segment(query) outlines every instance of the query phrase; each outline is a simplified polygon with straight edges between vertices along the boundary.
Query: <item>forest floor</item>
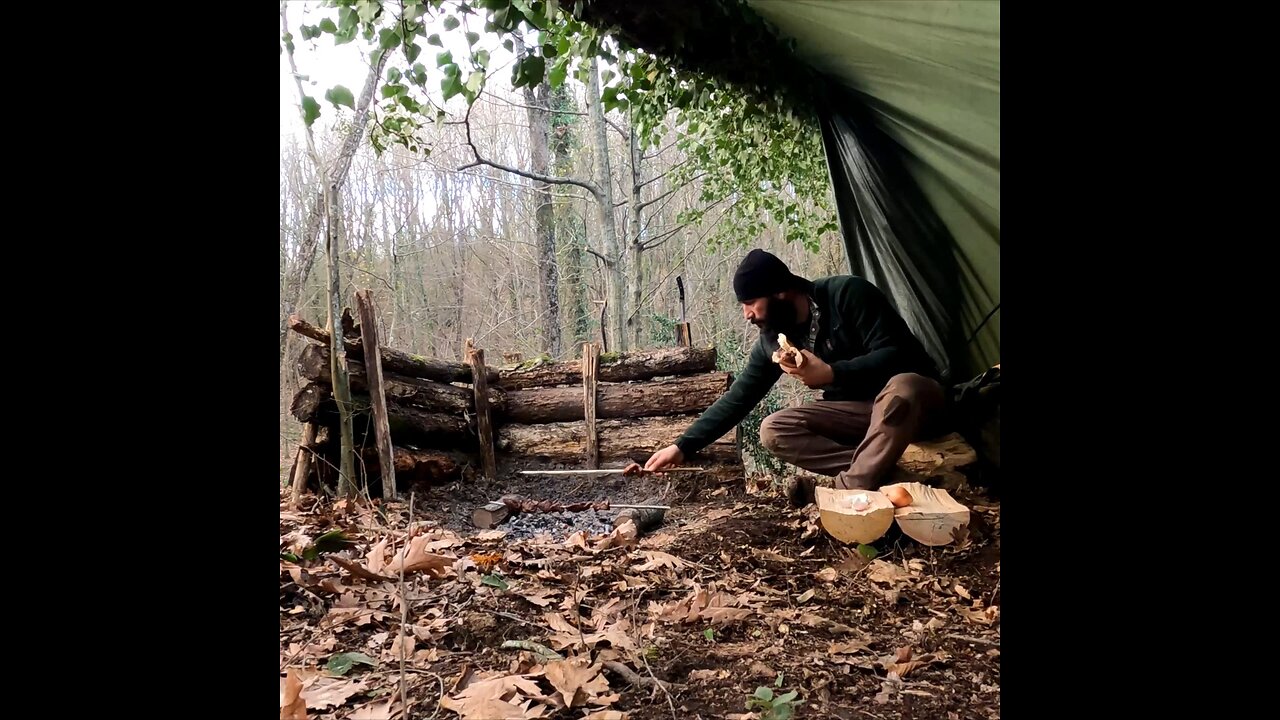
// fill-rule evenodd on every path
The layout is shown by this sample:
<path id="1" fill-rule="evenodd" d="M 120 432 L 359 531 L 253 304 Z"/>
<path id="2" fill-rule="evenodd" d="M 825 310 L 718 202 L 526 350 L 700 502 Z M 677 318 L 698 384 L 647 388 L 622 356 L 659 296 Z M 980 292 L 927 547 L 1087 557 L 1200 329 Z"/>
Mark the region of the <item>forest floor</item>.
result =
<path id="1" fill-rule="evenodd" d="M 417 492 L 412 503 L 330 501 L 308 495 L 294 512 L 281 492 L 280 650 L 282 718 L 589 718 L 593 720 L 713 718 L 998 718 L 1000 714 L 1000 504 L 968 488 L 953 494 L 974 511 L 969 533 L 957 546 L 923 547 L 893 529 L 877 543 L 874 560 L 835 542 L 818 528 L 816 507 L 793 511 L 771 482 L 715 484 L 653 478 L 608 482 L 585 493 L 581 479 L 546 481 L 505 473 L 498 484 L 457 483 Z M 510 492 L 568 502 L 608 495 L 615 504 L 663 495 L 672 507 L 661 527 L 631 543 L 599 536 L 511 541 L 504 530 L 479 531 L 470 526 L 470 509 Z M 751 697 L 774 698 L 768 705 L 747 706 Z M 503 647 L 507 641 L 529 641 L 537 645 Z"/>

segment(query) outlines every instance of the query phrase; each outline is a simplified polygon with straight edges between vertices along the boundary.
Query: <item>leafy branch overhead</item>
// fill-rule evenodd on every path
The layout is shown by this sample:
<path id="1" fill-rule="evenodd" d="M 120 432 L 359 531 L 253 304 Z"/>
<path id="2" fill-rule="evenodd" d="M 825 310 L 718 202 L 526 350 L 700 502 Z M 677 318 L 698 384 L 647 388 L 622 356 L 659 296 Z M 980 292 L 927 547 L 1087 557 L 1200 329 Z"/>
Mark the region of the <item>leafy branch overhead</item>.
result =
<path id="1" fill-rule="evenodd" d="M 816 250 L 821 236 L 836 230 L 824 157 L 808 99 L 808 79 L 789 56 L 785 46 L 742 0 L 720 0 L 692 5 L 683 30 L 646 43 L 655 53 L 638 47 L 648 39 L 620 33 L 612 23 L 624 4 L 576 0 L 328 0 L 323 5 L 336 13 L 300 30 L 304 42 L 330 36 L 338 46 L 363 38 L 375 63 L 381 53 L 392 52 L 370 131 L 370 142 L 378 153 L 395 144 L 415 153 L 429 153 L 432 136 L 425 130 L 442 125 L 448 114 L 432 96 L 437 86 L 444 104 L 460 95 L 470 107 L 497 72 L 490 50 L 481 46 L 482 33 L 499 39 L 508 53 L 518 53 L 513 37 L 518 34 L 525 49 L 510 64 L 510 84 L 515 89 L 547 82 L 554 91 L 573 78 L 586 86 L 591 60 L 600 62 L 601 105 L 606 112 L 625 113 L 642 150 L 662 146 L 674 129 L 676 145 L 688 158 L 672 181 L 683 184 L 700 177 L 701 204 L 680 217 L 682 223 L 703 223 L 712 205 L 727 198 L 732 200 L 716 214 L 711 243 L 748 243 L 770 226 L 783 226 L 786 239 Z M 742 54 L 742 47 L 716 47 L 729 26 L 753 45 L 752 51 L 773 53 L 769 62 L 723 63 L 724 73 L 694 72 L 683 65 L 682 54 L 720 51 L 731 57 Z M 338 85 L 324 93 L 328 106 L 353 106 L 352 92 Z M 307 96 L 301 109 L 309 127 L 327 111 L 321 103 Z M 745 65 L 766 68 L 759 77 L 737 69 Z M 448 50 L 440 31 L 458 37 Z M 284 46 L 293 52 L 293 37 L 286 36 Z M 465 54 L 456 52 L 465 37 Z"/>

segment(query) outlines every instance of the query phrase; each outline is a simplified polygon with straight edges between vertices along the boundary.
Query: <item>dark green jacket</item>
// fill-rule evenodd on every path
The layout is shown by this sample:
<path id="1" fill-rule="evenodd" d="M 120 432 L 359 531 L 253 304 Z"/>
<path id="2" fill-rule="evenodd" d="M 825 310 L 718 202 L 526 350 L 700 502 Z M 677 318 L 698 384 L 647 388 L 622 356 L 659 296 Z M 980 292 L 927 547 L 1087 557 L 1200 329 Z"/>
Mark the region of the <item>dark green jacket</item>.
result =
<path id="1" fill-rule="evenodd" d="M 865 279 L 855 276 L 836 276 L 814 280 L 810 304 L 818 309 L 816 335 L 812 326 L 813 318 L 789 339 L 792 344 L 809 350 L 833 367 L 834 382 L 823 389 L 823 400 L 872 401 L 893 376 L 903 373 L 916 373 L 939 380 L 936 364 L 882 292 Z M 725 394 L 707 410 L 675 443 L 689 457 L 736 427 L 766 395 L 783 372 L 771 359 L 778 346 L 776 334 L 762 330 L 745 367 Z M 806 340 L 814 337 L 813 348 Z"/>

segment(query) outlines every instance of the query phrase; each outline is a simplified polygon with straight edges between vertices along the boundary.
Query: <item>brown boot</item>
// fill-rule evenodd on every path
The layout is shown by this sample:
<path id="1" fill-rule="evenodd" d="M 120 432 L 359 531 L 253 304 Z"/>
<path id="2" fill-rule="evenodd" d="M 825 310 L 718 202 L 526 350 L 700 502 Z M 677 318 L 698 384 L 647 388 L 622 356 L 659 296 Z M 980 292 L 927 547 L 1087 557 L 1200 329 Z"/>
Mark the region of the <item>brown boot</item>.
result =
<path id="1" fill-rule="evenodd" d="M 815 492 L 816 482 L 813 478 L 799 477 L 795 477 L 788 483 L 787 492 L 788 499 L 792 507 L 797 508 L 802 508 L 815 502 Z"/>

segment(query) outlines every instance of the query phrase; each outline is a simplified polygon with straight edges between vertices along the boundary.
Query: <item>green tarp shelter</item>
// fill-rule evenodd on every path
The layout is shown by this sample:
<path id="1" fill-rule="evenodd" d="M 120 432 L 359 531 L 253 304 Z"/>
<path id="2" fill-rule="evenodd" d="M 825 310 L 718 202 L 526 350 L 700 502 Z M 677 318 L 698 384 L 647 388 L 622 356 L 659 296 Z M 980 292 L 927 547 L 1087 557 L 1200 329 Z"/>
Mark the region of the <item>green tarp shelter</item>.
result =
<path id="1" fill-rule="evenodd" d="M 771 76 L 770 84 L 801 85 L 789 71 L 793 66 L 818 77 L 816 92 L 804 81 L 804 98 L 818 113 L 850 269 L 884 289 L 953 381 L 963 382 L 1000 361 L 999 216 L 999 0 L 744 0 L 755 15 L 744 18 L 736 0 L 586 0 L 587 15 L 620 32 L 632 44 L 675 59 L 693 69 L 737 80 Z M 793 41 L 791 51 L 773 52 L 779 37 Z"/>
<path id="2" fill-rule="evenodd" d="M 999 362 L 1000 117 L 999 0 L 748 0 L 748 4 L 785 36 L 794 39 L 796 54 L 849 94 L 846 102 L 835 101 L 819 112 L 851 268 L 886 289 L 936 354 L 946 355 L 954 379 L 961 379 Z M 896 167 L 905 171 L 907 178 L 895 177 Z"/>

